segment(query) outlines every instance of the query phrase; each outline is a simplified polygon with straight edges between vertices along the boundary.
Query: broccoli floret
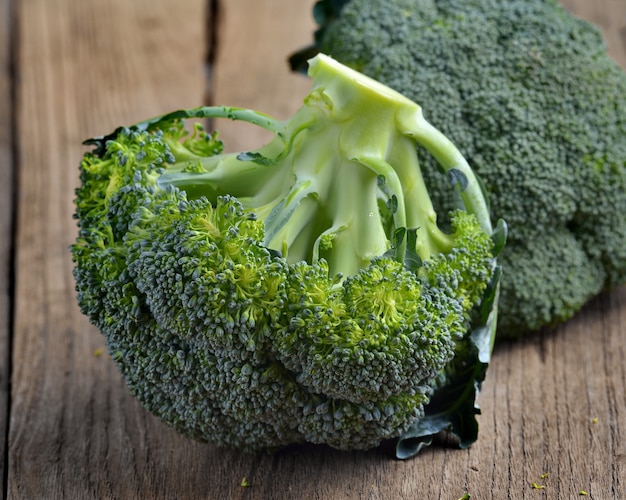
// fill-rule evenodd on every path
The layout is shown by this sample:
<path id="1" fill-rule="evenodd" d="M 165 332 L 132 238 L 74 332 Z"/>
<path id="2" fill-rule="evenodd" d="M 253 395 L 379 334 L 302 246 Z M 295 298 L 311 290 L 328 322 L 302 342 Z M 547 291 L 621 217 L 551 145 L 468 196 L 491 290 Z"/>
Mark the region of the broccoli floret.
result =
<path id="1" fill-rule="evenodd" d="M 484 182 L 489 195 L 492 216 L 507 220 L 510 230 L 504 267 L 498 336 L 515 336 L 568 319 L 596 294 L 626 281 L 626 74 L 608 57 L 598 28 L 567 13 L 555 0 L 351 0 L 345 1 L 322 0 L 316 7 L 318 48 L 339 60 L 423 104 L 425 116 L 455 143 Z M 421 165 L 437 212 L 444 214 L 455 205 L 432 157 L 420 150 Z M 298 54 L 291 61 L 298 64 Z"/>
<path id="2" fill-rule="evenodd" d="M 420 107 L 394 91 L 320 54 L 310 64 L 313 87 L 300 110 L 284 123 L 257 112 L 238 108 L 208 107 L 177 111 L 86 142 L 96 148 L 84 156 L 75 204 L 80 234 L 72 248 L 80 308 L 105 335 L 108 348 L 132 391 L 147 409 L 182 433 L 201 440 L 252 451 L 301 442 L 324 443 L 340 449 L 366 449 L 410 431 L 413 443 L 449 427 L 466 445 L 475 439 L 474 398 L 484 376 L 495 329 L 499 274 L 495 258 L 502 247 L 504 224 L 493 231 L 482 188 L 456 147 L 423 119 Z M 197 123 L 190 137 L 184 125 L 185 118 L 232 118 L 253 123 L 275 132 L 275 139 L 254 151 L 224 154 L 217 133 L 208 134 Z M 416 142 L 428 149 L 438 160 L 465 205 L 451 214 L 452 231 L 440 230 L 417 159 Z M 432 417 L 428 402 L 439 393 L 456 390 L 462 395 Z M 476 370 L 469 376 L 459 376 L 469 366 Z M 458 421 L 459 403 L 468 408 Z M 433 417 L 437 423 L 420 430 Z"/>

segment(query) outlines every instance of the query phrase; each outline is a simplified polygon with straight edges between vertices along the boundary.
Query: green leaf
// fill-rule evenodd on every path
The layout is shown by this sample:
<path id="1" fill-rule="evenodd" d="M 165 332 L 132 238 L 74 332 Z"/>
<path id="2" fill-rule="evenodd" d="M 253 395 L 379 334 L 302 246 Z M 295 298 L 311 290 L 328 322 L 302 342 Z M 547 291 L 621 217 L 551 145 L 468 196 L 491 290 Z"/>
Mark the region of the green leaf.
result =
<path id="1" fill-rule="evenodd" d="M 276 161 L 263 155 L 257 152 L 242 152 L 237 155 L 237 159 L 240 161 L 249 161 L 256 164 L 263 165 L 270 165 Z"/>
<path id="2" fill-rule="evenodd" d="M 402 263 L 403 257 L 400 253 L 405 238 L 406 232 L 406 228 L 402 227 L 396 229 L 393 235 L 390 248 L 383 255 L 383 257 L 390 258 Z"/>
<path id="3" fill-rule="evenodd" d="M 396 458 L 407 459 L 416 455 L 426 446 L 430 445 L 434 437 L 443 431 L 447 431 L 458 438 L 459 447 L 467 448 L 477 440 L 479 427 L 476 418 L 480 411 L 476 404 L 476 399 L 486 375 L 493 348 L 496 329 L 500 270 L 496 267 L 492 284 L 486 294 L 483 304 L 488 304 L 489 311 L 483 311 L 484 322 L 473 330 L 460 344 L 460 352 L 445 373 L 445 383 L 435 388 L 429 404 L 425 408 L 425 415 L 398 439 L 396 445 Z"/>
<path id="4" fill-rule="evenodd" d="M 481 304 L 481 320 L 485 325 L 488 324 L 490 316 L 494 312 L 495 304 L 498 296 L 502 272 L 502 268 L 500 266 L 496 266 L 491 281 L 488 286 Z"/>
<path id="5" fill-rule="evenodd" d="M 308 60 L 316 55 L 320 52 L 320 43 L 327 28 L 334 20 L 338 18 L 342 9 L 350 0 L 318 0 L 313 7 L 313 18 L 319 27 L 314 33 L 314 43 L 299 50 L 292 54 L 288 59 L 291 70 L 297 72 L 306 74 L 308 67 Z"/>
<path id="6" fill-rule="evenodd" d="M 508 231 L 508 227 L 505 221 L 501 219 L 499 219 L 495 228 L 491 236 L 492 241 L 494 246 L 492 251 L 494 256 L 495 257 L 499 256 L 506 244 L 507 237 Z"/>
<path id="7" fill-rule="evenodd" d="M 404 265 L 409 271 L 416 272 L 424 264 L 421 258 L 418 254 L 416 249 L 417 247 L 417 229 L 410 229 L 406 231 L 406 249 L 404 259 Z"/>
<path id="8" fill-rule="evenodd" d="M 396 458 L 405 459 L 413 457 L 426 446 L 432 443 L 433 438 L 443 431 L 448 431 L 459 439 L 459 447 L 466 448 L 476 441 L 478 434 L 478 423 L 475 416 L 481 412 L 475 404 L 475 399 L 478 392 L 478 380 L 483 381 L 487 366 L 478 362 L 478 350 L 470 344 L 472 362 L 467 364 L 466 368 L 454 372 L 447 380 L 446 384 L 435 391 L 430 402 L 426 407 L 424 417 L 416 422 L 412 427 L 399 438 L 396 447 Z"/>
<path id="9" fill-rule="evenodd" d="M 338 17 L 344 5 L 347 4 L 349 0 L 320 0 L 314 4 L 313 11 L 313 17 L 317 24 L 321 26 L 325 26 Z"/>
<path id="10" fill-rule="evenodd" d="M 424 264 L 416 249 L 417 239 L 417 229 L 408 229 L 403 227 L 395 230 L 391 247 L 383 256 L 389 258 L 393 259 L 404 264 L 405 268 L 414 273 Z"/>
<path id="11" fill-rule="evenodd" d="M 107 143 L 112 140 L 115 140 L 118 136 L 126 127 L 118 127 L 111 133 L 105 136 L 100 136 L 88 139 L 82 142 L 83 145 L 92 146 L 96 146 L 92 153 L 96 156 L 102 158 L 107 152 Z"/>

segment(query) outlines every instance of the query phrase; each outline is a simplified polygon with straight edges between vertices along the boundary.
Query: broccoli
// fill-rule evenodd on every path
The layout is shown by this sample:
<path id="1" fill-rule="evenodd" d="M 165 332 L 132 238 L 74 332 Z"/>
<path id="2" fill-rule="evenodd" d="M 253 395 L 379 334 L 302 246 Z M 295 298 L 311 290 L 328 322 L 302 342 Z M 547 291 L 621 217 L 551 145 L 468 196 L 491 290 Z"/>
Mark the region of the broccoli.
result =
<path id="1" fill-rule="evenodd" d="M 323 0 L 314 7 L 319 25 L 315 45 L 302 52 L 310 55 L 318 49 L 423 104 L 424 115 L 456 144 L 485 184 L 493 217 L 506 219 L 510 229 L 507 249 L 501 260 L 505 276 L 502 283 L 498 337 L 515 337 L 566 321 L 597 293 L 626 282 L 626 74 L 608 57 L 598 28 L 569 14 L 553 0 Z M 455 204 L 429 155 L 420 151 L 421 163 L 437 213 L 446 214 Z M 297 69 L 302 53 L 293 56 L 291 63 Z"/>
<path id="2" fill-rule="evenodd" d="M 99 328 L 133 395 L 150 411 L 177 430 L 196 439 L 253 452 L 302 442 L 323 443 L 339 449 L 368 449 L 390 439 L 398 439 L 398 457 L 410 457 L 440 431 L 450 430 L 464 447 L 477 439 L 474 399 L 485 375 L 495 333 L 499 276 L 496 258 L 504 245 L 505 223 L 493 227 L 480 184 L 455 146 L 422 118 L 420 107 L 394 91 L 320 54 L 309 63 L 313 86 L 300 109 L 285 122 L 253 110 L 215 106 L 176 111 L 85 142 L 94 148 L 83 156 L 75 202 L 79 233 L 72 250 L 78 299 L 82 312 Z M 440 230 L 417 159 L 415 143 L 424 145 L 439 161 L 466 206 L 451 213 L 451 231 Z M 206 132 L 199 121 L 186 128 L 185 119 L 212 118 L 243 120 L 273 131 L 274 139 L 254 151 L 225 154 L 217 132 Z"/>

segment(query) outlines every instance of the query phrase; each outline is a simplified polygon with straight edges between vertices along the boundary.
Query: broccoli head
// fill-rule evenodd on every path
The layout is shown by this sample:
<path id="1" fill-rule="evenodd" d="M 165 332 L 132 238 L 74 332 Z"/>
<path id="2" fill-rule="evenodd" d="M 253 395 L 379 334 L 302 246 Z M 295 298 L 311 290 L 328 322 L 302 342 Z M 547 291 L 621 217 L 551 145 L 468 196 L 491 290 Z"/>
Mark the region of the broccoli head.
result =
<path id="1" fill-rule="evenodd" d="M 105 335 L 108 348 L 132 391 L 147 409 L 176 429 L 194 438 L 252 451 L 302 442 L 323 443 L 341 449 L 366 449 L 392 438 L 408 436 L 397 455 L 410 457 L 433 433 L 450 428 L 466 446 L 476 438 L 474 397 L 484 377 L 495 331 L 499 274 L 495 258 L 503 245 L 505 226 L 499 223 L 494 232 L 481 186 L 455 146 L 422 118 L 420 107 L 394 91 L 320 54 L 309 65 L 314 86 L 293 118 L 283 122 L 251 110 L 223 107 L 205 107 L 174 112 L 86 142 L 95 148 L 83 157 L 75 204 L 80 234 L 72 248 L 80 308 Z M 206 133 L 198 121 L 190 133 L 183 120 L 208 117 L 241 120 L 272 130 L 276 138 L 254 151 L 224 154 L 217 133 Z M 465 206 L 452 212 L 450 231 L 440 229 L 417 158 L 415 143 L 421 144 L 436 157 Z M 447 404 L 430 406 L 437 394 Z"/>
<path id="2" fill-rule="evenodd" d="M 425 116 L 457 145 L 487 187 L 492 216 L 505 219 L 510 227 L 507 249 L 501 261 L 504 270 L 498 336 L 515 336 L 567 320 L 597 293 L 626 282 L 626 81 L 626 74 L 608 57 L 598 28 L 569 14 L 553 0 L 325 0 L 317 3 L 315 12 L 320 28 L 316 34 L 317 48 L 423 104 Z M 444 214 L 455 205 L 431 156 L 421 150 L 420 158 L 436 210 Z M 292 65 L 297 66 L 301 54 L 294 55 Z"/>

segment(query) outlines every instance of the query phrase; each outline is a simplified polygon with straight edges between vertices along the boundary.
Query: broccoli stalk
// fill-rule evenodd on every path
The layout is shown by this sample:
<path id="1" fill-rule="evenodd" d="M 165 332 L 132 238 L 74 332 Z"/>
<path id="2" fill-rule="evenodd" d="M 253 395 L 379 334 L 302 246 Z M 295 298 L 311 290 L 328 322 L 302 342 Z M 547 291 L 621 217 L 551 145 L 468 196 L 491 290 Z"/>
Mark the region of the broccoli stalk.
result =
<path id="1" fill-rule="evenodd" d="M 453 247 L 453 235 L 446 234 L 440 229 L 415 153 L 415 144 L 425 147 L 453 179 L 458 179 L 459 192 L 468 211 L 474 214 L 487 234 L 492 232 L 488 209 L 478 181 L 462 155 L 448 139 L 425 120 L 419 106 L 401 95 L 321 54 L 311 62 L 309 72 L 315 83 L 303 106 L 290 121 L 282 122 L 249 110 L 221 107 L 202 107 L 185 112 L 186 117 L 225 118 L 253 123 L 275 133 L 275 139 L 257 151 L 200 158 L 182 154 L 159 179 L 159 187 L 173 186 L 195 196 L 201 194 L 215 202 L 220 193 L 228 193 L 236 197 L 265 224 L 265 246 L 280 252 L 290 262 L 327 260 L 332 274 L 351 275 L 388 250 L 391 237 L 379 209 L 381 203 L 387 206 L 393 229 L 417 228 L 419 233 L 416 250 L 422 260 Z M 171 143 L 172 152 L 181 146 Z"/>
<path id="2" fill-rule="evenodd" d="M 96 148 L 83 159 L 76 202 L 80 233 L 73 250 L 79 302 L 84 313 L 105 333 L 109 349 L 134 393 L 146 407 L 175 428 L 195 438 L 252 451 L 298 442 L 325 443 L 340 449 L 367 449 L 391 438 L 400 438 L 402 458 L 412 455 L 436 432 L 449 428 L 465 447 L 476 438 L 474 398 L 485 373 L 495 331 L 499 274 L 495 258 L 503 245 L 504 225 L 493 231 L 481 185 L 456 147 L 424 119 L 419 106 L 394 91 L 320 54 L 309 63 L 313 86 L 296 115 L 284 122 L 251 110 L 223 107 L 206 107 L 177 111 L 86 142 Z M 257 150 L 224 154 L 216 134 L 207 134 L 198 124 L 190 137 L 182 125 L 185 118 L 228 118 L 252 123 L 274 132 L 275 137 Z M 451 232 L 441 231 L 417 160 L 416 145 L 424 147 L 442 165 L 465 208 L 451 214 Z"/>

